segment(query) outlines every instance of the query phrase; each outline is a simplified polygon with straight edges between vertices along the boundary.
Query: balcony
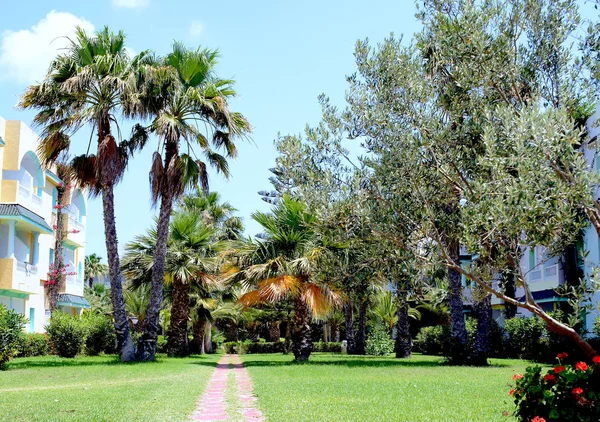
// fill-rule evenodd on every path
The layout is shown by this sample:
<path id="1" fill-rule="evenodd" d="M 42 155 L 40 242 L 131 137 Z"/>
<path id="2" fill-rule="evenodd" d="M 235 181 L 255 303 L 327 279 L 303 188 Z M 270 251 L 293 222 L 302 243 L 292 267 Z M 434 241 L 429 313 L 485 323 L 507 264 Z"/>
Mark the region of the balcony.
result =
<path id="1" fill-rule="evenodd" d="M 558 264 L 536 267 L 527 274 L 527 281 L 531 290 L 536 291 L 555 288 L 559 286 L 559 271 Z"/>
<path id="2" fill-rule="evenodd" d="M 24 205 L 28 208 L 32 208 L 38 210 L 42 208 L 42 198 L 25 186 L 18 182 L 17 197 L 17 202 Z"/>
<path id="3" fill-rule="evenodd" d="M 22 262 L 14 258 L 0 258 L 0 290 L 7 290 L 16 291 L 28 294 L 34 293 L 38 293 L 40 286 L 40 278 L 38 274 L 38 267 L 34 265 Z"/>
<path id="4" fill-rule="evenodd" d="M 70 244 L 77 247 L 83 247 L 85 243 L 85 228 L 84 224 L 76 219 L 73 215 L 65 213 L 63 216 L 63 228 L 65 235 L 65 241 Z M 56 215 L 54 212 L 52 215 L 52 227 L 56 226 Z"/>

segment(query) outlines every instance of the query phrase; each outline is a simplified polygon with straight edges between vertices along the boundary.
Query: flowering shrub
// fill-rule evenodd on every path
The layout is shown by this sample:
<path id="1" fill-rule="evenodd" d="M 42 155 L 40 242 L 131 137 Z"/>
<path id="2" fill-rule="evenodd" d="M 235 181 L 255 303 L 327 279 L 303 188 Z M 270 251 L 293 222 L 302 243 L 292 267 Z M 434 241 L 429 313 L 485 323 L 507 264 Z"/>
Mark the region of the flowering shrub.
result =
<path id="1" fill-rule="evenodd" d="M 44 356 L 50 354 L 51 350 L 51 347 L 48 336 L 47 334 L 32 333 L 30 334 L 22 333 L 19 344 L 18 349 L 17 357 L 21 357 Z"/>
<path id="2" fill-rule="evenodd" d="M 527 367 L 525 375 L 516 374 L 513 378 L 516 387 L 508 392 L 513 397 L 517 408 L 515 414 L 520 421 L 534 422 L 567 421 L 595 422 L 600 420 L 600 382 L 598 378 L 600 373 L 600 356 L 595 357 L 590 363 L 582 361 L 578 362 L 573 366 L 562 362 L 569 356 L 565 353 L 560 353 L 557 357 L 558 365 L 543 374 L 540 366 Z"/>

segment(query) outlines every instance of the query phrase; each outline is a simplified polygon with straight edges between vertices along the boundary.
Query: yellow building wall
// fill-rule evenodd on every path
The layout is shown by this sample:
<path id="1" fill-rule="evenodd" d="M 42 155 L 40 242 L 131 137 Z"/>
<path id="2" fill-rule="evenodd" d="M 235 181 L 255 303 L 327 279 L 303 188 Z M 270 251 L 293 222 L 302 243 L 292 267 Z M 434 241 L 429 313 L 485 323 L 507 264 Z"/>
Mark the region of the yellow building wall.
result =
<path id="1" fill-rule="evenodd" d="M 18 201 L 16 201 L 17 191 L 17 180 L 3 180 L 1 184 L 1 189 L 0 202 L 7 203 L 14 203 Z"/>
<path id="2" fill-rule="evenodd" d="M 21 121 L 6 121 L 5 135 L 6 135 L 4 140 L 6 144 L 4 148 L 3 170 L 19 170 L 19 159 L 18 161 L 20 143 Z"/>
<path id="3" fill-rule="evenodd" d="M 14 260 L 10 258 L 2 258 L 0 261 L 0 289 L 5 289 L 9 290 L 13 288 L 13 264 Z"/>

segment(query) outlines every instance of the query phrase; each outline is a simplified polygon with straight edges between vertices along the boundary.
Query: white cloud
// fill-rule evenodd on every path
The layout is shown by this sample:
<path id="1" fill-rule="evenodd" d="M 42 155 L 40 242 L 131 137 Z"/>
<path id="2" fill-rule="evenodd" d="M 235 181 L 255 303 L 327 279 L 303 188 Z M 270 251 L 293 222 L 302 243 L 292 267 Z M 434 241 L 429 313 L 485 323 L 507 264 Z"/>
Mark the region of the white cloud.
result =
<path id="1" fill-rule="evenodd" d="M 129 8 L 131 9 L 140 8 L 140 9 L 145 7 L 149 5 L 149 0 L 112 0 L 112 2 L 115 7 L 122 8 Z"/>
<path id="2" fill-rule="evenodd" d="M 57 55 L 58 51 L 68 45 L 68 40 L 64 37 L 73 35 L 76 26 L 80 26 L 88 32 L 92 32 L 94 28 L 93 23 L 69 13 L 52 11 L 31 28 L 17 31 L 4 31 L 1 36 L 0 53 L 0 77 L 12 80 L 19 83 L 28 84 L 41 80 L 47 70 L 52 59 Z"/>
<path id="3" fill-rule="evenodd" d="M 195 21 L 192 21 L 189 27 L 189 33 L 192 37 L 196 38 L 200 36 L 203 30 L 203 26 L 201 22 L 197 20 L 193 20 Z"/>

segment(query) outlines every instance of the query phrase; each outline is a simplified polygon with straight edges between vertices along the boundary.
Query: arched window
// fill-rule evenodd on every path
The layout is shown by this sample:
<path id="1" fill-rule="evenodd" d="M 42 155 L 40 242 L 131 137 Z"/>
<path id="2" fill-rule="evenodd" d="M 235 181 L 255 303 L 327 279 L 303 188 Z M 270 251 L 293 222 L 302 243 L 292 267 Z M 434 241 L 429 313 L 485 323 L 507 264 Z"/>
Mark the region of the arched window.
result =
<path id="1" fill-rule="evenodd" d="M 86 215 L 86 207 L 85 200 L 82 193 L 79 189 L 76 189 L 73 194 L 71 200 L 71 204 L 69 208 L 71 216 L 74 220 L 81 222 Z"/>
<path id="2" fill-rule="evenodd" d="M 42 195 L 42 188 L 44 184 L 44 173 L 37 155 L 33 151 L 28 151 L 23 157 L 21 161 L 18 176 L 20 191 L 23 195 L 34 193 L 40 198 Z"/>

